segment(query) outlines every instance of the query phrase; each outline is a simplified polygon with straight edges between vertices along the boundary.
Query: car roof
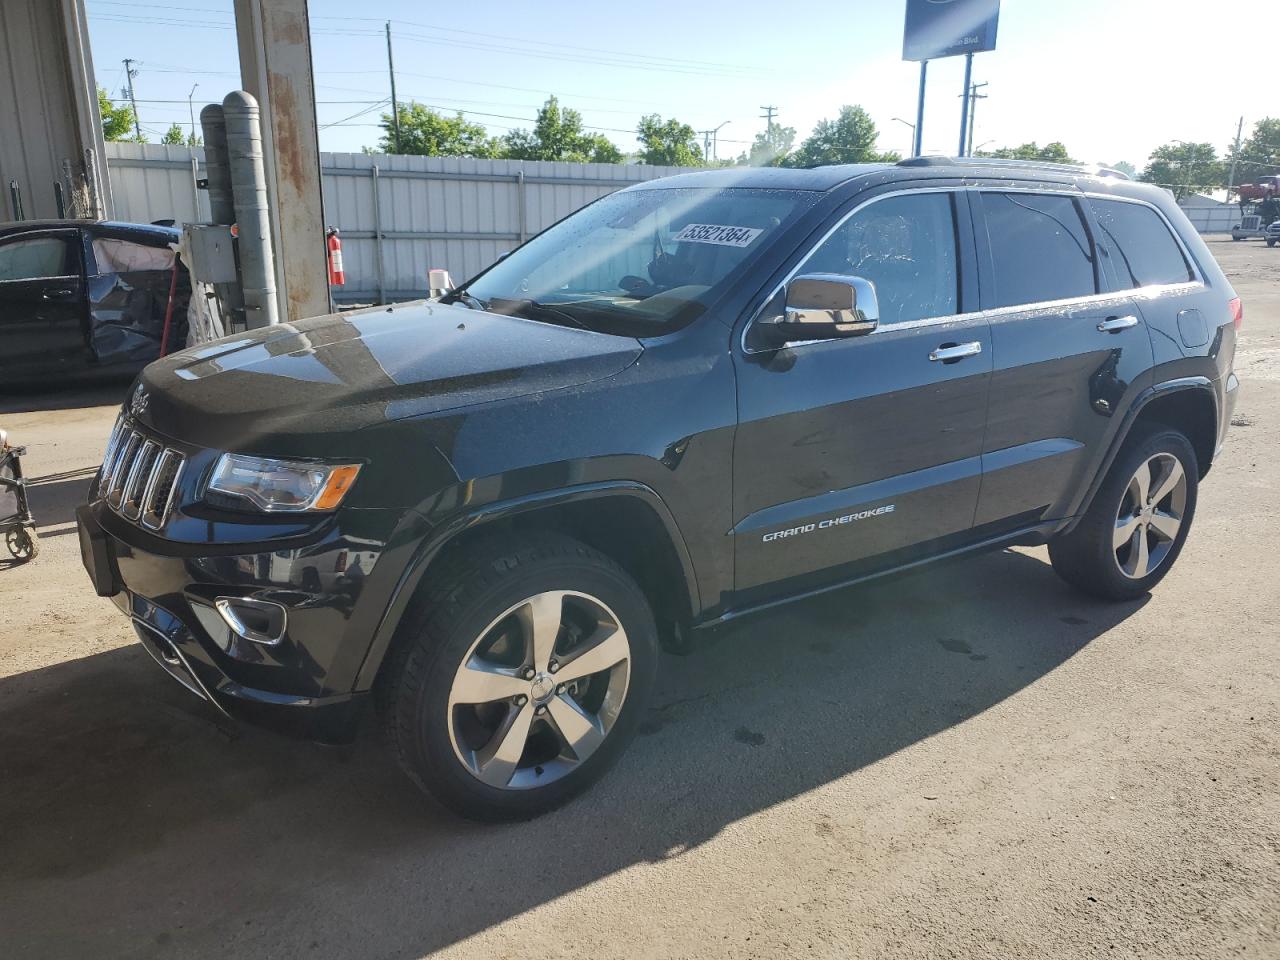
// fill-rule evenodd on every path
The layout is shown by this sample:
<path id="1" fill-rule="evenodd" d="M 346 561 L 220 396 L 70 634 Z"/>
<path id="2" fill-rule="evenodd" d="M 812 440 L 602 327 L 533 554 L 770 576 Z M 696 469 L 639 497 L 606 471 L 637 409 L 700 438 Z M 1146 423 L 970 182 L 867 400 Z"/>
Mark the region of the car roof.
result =
<path id="1" fill-rule="evenodd" d="M 632 185 L 629 190 L 705 187 L 722 189 L 732 187 L 826 191 L 857 177 L 892 168 L 888 163 L 865 163 L 800 168 L 735 166 L 673 175 Z"/>
<path id="2" fill-rule="evenodd" d="M 674 175 L 632 185 L 629 190 L 693 187 L 725 188 L 734 187 L 785 189 L 824 192 L 833 190 L 854 180 L 880 174 L 875 181 L 937 179 L 989 179 L 1033 181 L 1105 188 L 1108 192 L 1145 197 L 1158 188 L 1133 182 L 1123 173 L 1103 167 L 1041 161 L 1006 160 L 993 158 L 924 156 L 902 160 L 895 163 L 871 163 L 828 165 L 805 168 L 751 167 L 728 167 Z"/>
<path id="3" fill-rule="evenodd" d="M 65 218 L 67 219 L 46 219 L 0 222 L 0 237 L 17 233 L 54 229 L 79 228 L 87 229 L 91 232 L 123 236 L 145 237 L 157 242 L 169 242 L 177 240 L 181 233 L 178 228 L 156 224 L 144 224 L 115 221 Z"/>

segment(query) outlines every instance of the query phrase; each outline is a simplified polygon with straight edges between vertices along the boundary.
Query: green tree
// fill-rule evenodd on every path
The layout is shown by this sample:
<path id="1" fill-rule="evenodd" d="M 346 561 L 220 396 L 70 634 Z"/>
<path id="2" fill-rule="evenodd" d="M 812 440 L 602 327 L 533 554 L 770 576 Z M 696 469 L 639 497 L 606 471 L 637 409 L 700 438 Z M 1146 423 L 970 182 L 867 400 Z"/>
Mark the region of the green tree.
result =
<path id="1" fill-rule="evenodd" d="M 1252 134 L 1241 145 L 1238 157 L 1231 151 L 1227 160 L 1234 158 L 1238 160 L 1234 184 L 1256 182 L 1260 176 L 1280 174 L 1280 118 L 1267 117 L 1260 120 L 1255 124 Z"/>
<path id="2" fill-rule="evenodd" d="M 620 163 L 625 159 L 622 151 L 606 137 L 600 134 L 590 134 L 585 131 L 580 111 L 561 107 L 557 97 L 551 96 L 539 110 L 532 130 L 513 130 L 501 138 L 500 156 L 511 159 L 606 163 Z"/>
<path id="3" fill-rule="evenodd" d="M 737 162 L 741 165 L 756 166 L 780 166 L 784 164 L 794 144 L 796 132 L 794 127 L 784 127 L 779 124 L 770 123 L 763 132 L 757 133 L 748 151 L 739 155 Z"/>
<path id="4" fill-rule="evenodd" d="M 805 167 L 821 165 L 886 161 L 901 159 L 897 153 L 878 153 L 876 147 L 878 133 L 875 123 L 862 107 L 847 105 L 842 106 L 836 120 L 821 120 L 811 134 L 786 161 L 787 166 Z"/>
<path id="5" fill-rule="evenodd" d="M 1158 184 L 1173 191 L 1175 198 L 1180 199 L 1192 193 L 1205 193 L 1225 187 L 1227 175 L 1226 166 L 1217 156 L 1216 151 L 1211 143 L 1194 143 L 1172 142 L 1156 148 L 1151 154 L 1147 165 L 1139 178 L 1144 181 Z"/>
<path id="6" fill-rule="evenodd" d="M 1137 168 L 1131 163 L 1127 161 L 1118 161 L 1108 165 L 1110 169 L 1116 170 L 1125 174 L 1131 178 L 1136 178 L 1138 173 Z"/>
<path id="7" fill-rule="evenodd" d="M 692 127 L 673 118 L 664 121 L 657 113 L 642 116 L 637 127 L 637 141 L 642 145 L 637 158 L 640 163 L 658 166 L 701 166 L 704 160 L 702 149 L 697 140 L 696 132 Z"/>
<path id="8" fill-rule="evenodd" d="M 135 119 L 132 107 L 128 105 L 115 106 L 111 101 L 106 90 L 99 85 L 97 90 L 104 140 L 109 141 L 125 141 L 138 140 L 135 134 Z"/>
<path id="9" fill-rule="evenodd" d="M 466 120 L 460 111 L 454 116 L 446 116 L 415 102 L 400 106 L 398 112 L 400 132 L 398 153 L 415 155 L 483 158 L 493 157 L 497 152 L 496 141 L 490 138 L 482 125 Z M 395 126 L 391 113 L 385 113 L 379 118 L 383 133 L 376 150 L 385 153 L 396 152 Z"/>
<path id="10" fill-rule="evenodd" d="M 180 125 L 175 122 L 170 127 L 163 136 L 160 142 L 167 145 L 182 145 L 187 143 L 187 137 Z"/>
<path id="11" fill-rule="evenodd" d="M 1074 162 L 1062 142 L 1054 141 L 1041 148 L 1035 140 L 1016 147 L 1004 147 L 991 151 L 979 151 L 976 156 L 1000 159 L 1008 159 L 1064 163 Z"/>

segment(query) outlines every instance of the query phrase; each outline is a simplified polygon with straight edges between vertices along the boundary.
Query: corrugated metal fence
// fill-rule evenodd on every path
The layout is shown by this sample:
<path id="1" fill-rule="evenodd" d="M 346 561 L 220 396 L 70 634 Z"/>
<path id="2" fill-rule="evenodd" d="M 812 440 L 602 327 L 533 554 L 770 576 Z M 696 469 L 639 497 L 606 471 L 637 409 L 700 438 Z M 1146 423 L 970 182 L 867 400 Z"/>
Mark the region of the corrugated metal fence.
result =
<path id="1" fill-rule="evenodd" d="M 1223 204 L 1215 206 L 1180 203 L 1179 205 L 1198 232 L 1204 234 L 1229 233 L 1232 227 L 1240 225 L 1242 218 L 1240 207 L 1235 204 Z"/>
<path id="2" fill-rule="evenodd" d="M 683 168 L 336 153 L 321 154 L 322 186 L 327 224 L 340 229 L 347 286 L 334 289 L 336 300 L 348 302 L 407 299 L 424 296 L 428 268 L 446 268 L 458 282 L 475 274 L 514 246 L 594 199 L 632 183 L 683 172 Z M 172 218 L 180 224 L 208 217 L 207 198 L 195 188 L 195 178 L 204 176 L 203 148 L 108 142 L 107 153 L 116 219 L 138 222 Z"/>

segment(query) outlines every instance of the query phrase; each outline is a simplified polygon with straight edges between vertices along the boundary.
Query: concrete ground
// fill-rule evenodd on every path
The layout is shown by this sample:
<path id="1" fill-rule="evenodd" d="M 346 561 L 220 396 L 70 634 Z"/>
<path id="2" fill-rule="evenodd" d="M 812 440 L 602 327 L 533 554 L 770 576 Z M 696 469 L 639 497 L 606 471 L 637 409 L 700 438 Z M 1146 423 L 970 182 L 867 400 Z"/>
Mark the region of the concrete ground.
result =
<path id="1" fill-rule="evenodd" d="M 1075 595 L 1050 572 L 1043 549 L 1005 552 L 808 602 L 734 627 L 689 659 L 670 658 L 641 736 L 615 771 L 588 796 L 535 823 L 491 828 L 460 822 L 427 805 L 387 759 L 372 731 L 351 748 L 323 748 L 223 725 L 153 664 L 110 603 L 94 596 L 81 569 L 71 517 L 100 455 L 120 391 L 5 400 L 0 423 L 25 443 L 45 552 L 32 564 L 0 570 L 0 947 L 3 957 L 593 957 L 1280 957 L 1280 583 L 1274 554 L 1280 528 L 1280 252 L 1255 243 L 1212 243 L 1247 305 L 1236 368 L 1245 384 L 1232 433 L 1202 492 L 1194 530 L 1178 565 L 1149 599 L 1108 606 Z"/>

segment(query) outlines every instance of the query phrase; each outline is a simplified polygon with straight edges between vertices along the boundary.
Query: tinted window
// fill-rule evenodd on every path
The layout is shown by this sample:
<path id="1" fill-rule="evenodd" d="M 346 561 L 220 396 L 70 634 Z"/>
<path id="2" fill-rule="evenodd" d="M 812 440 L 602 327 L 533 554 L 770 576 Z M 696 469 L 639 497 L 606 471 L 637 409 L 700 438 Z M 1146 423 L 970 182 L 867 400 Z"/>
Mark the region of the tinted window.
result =
<path id="1" fill-rule="evenodd" d="M 871 203 L 851 216 L 806 259 L 801 268 L 801 273 L 829 273 L 862 277 L 876 285 L 882 323 L 889 324 L 959 313 L 956 232 L 952 195 L 923 192 L 892 197 Z"/>
<path id="2" fill-rule="evenodd" d="M 0 281 L 6 281 L 66 276 L 74 272 L 68 268 L 70 245 L 65 239 L 53 235 L 16 240 L 0 245 Z"/>
<path id="3" fill-rule="evenodd" d="M 1079 208 L 1071 197 L 1014 193 L 984 193 L 983 202 L 995 276 L 995 290 L 991 306 L 1002 307 L 1087 296 L 1097 292 L 1092 247 Z"/>
<path id="4" fill-rule="evenodd" d="M 1124 288 L 1183 282 L 1190 280 L 1193 276 L 1181 250 L 1166 224 L 1156 211 L 1144 205 L 1111 200 L 1091 200 L 1119 285 Z"/>

